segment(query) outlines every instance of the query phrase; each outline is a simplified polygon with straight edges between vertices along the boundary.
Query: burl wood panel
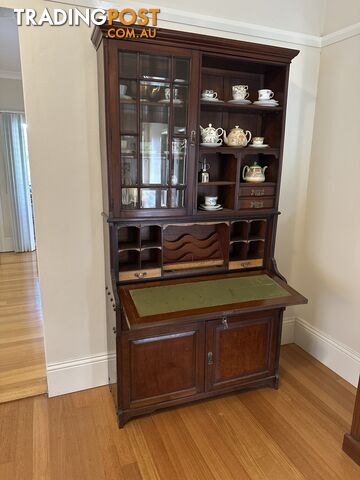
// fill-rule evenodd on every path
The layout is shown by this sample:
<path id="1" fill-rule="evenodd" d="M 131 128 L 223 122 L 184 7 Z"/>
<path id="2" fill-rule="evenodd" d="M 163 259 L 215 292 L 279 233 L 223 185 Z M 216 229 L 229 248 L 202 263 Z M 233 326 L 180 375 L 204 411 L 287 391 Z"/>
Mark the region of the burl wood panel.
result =
<path id="1" fill-rule="evenodd" d="M 203 354 L 200 347 L 200 334 L 202 330 L 201 326 L 194 325 L 190 327 L 186 327 L 178 333 L 171 332 L 148 337 L 129 340 L 130 400 L 130 406 L 139 406 L 195 394 L 198 390 L 201 383 L 201 371 L 203 371 Z"/>
<path id="2" fill-rule="evenodd" d="M 273 331 L 274 316 L 262 314 L 262 317 L 247 320 L 242 316 L 230 318 L 226 320 L 211 323 L 208 327 L 207 339 L 208 341 L 208 351 L 211 351 L 213 355 L 213 364 L 209 364 L 208 381 L 208 389 L 220 388 L 230 384 L 241 382 L 246 378 L 274 373 L 274 356 L 272 355 Z"/>

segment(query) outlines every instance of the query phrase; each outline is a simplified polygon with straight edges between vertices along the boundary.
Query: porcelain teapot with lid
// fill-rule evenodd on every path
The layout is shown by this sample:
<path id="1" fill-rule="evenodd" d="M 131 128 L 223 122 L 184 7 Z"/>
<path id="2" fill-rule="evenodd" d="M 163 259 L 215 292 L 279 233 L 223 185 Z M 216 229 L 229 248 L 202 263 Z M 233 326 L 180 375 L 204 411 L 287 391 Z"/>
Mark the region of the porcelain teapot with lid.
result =
<path id="1" fill-rule="evenodd" d="M 226 145 L 230 146 L 245 147 L 250 141 L 252 137 L 251 132 L 247 130 L 245 131 L 238 126 L 236 126 L 229 132 L 228 136 L 224 130 L 224 141 Z"/>
<path id="2" fill-rule="evenodd" d="M 211 123 L 207 126 L 209 127 L 204 128 L 200 125 L 201 136 L 202 138 L 202 143 L 206 143 L 217 144 L 221 145 L 222 143 L 221 136 L 224 132 L 224 131 L 221 127 L 217 128 L 214 128 Z"/>
<path id="3" fill-rule="evenodd" d="M 242 178 L 247 182 L 257 183 L 261 183 L 265 181 L 265 171 L 268 167 L 266 166 L 262 168 L 262 167 L 258 165 L 256 161 L 255 161 L 253 165 L 249 167 L 249 166 L 245 165 L 242 172 Z"/>

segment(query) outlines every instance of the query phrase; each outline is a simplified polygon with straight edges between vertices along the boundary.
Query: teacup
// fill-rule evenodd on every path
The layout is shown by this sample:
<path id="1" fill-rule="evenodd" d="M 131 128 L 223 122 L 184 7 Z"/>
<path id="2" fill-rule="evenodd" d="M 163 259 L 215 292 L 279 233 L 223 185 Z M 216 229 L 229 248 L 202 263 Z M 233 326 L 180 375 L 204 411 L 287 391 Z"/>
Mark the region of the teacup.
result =
<path id="1" fill-rule="evenodd" d="M 262 145 L 264 142 L 264 137 L 253 137 L 252 140 L 252 144 L 255 145 Z"/>
<path id="2" fill-rule="evenodd" d="M 165 98 L 166 100 L 170 100 L 171 93 L 171 89 L 169 88 L 165 88 Z M 179 91 L 178 88 L 173 88 L 173 98 L 174 100 L 178 100 L 178 95 Z"/>
<path id="3" fill-rule="evenodd" d="M 207 89 L 202 91 L 202 98 L 205 99 L 213 99 L 217 98 L 218 95 L 216 91 L 212 90 L 209 90 Z"/>
<path id="4" fill-rule="evenodd" d="M 248 98 L 249 97 L 249 93 L 245 91 L 240 91 L 242 92 L 233 93 L 233 99 L 236 100 L 244 100 Z"/>
<path id="5" fill-rule="evenodd" d="M 233 85 L 232 88 L 233 95 L 248 91 L 248 85 Z"/>
<path id="6" fill-rule="evenodd" d="M 274 93 L 272 90 L 268 89 L 261 89 L 259 90 L 258 91 L 258 96 L 259 100 L 269 100 L 274 97 Z"/>
<path id="7" fill-rule="evenodd" d="M 217 201 L 218 197 L 216 196 L 205 196 L 204 198 L 204 202 L 206 206 L 215 206 L 217 205 Z"/>
<path id="8" fill-rule="evenodd" d="M 120 92 L 120 96 L 125 96 L 126 94 L 127 89 L 127 85 L 121 84 L 119 87 Z"/>

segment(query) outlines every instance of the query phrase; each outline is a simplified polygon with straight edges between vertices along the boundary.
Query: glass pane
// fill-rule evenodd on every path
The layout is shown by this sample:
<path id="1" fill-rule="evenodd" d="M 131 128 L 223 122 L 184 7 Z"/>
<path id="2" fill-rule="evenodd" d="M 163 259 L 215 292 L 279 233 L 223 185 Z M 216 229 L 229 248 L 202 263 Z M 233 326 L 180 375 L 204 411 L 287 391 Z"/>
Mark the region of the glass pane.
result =
<path id="1" fill-rule="evenodd" d="M 188 87 L 179 86 L 174 88 L 173 100 L 174 110 L 173 116 L 174 126 L 174 134 L 186 134 L 187 120 L 188 93 Z"/>
<path id="2" fill-rule="evenodd" d="M 120 103 L 120 130 L 123 132 L 132 133 L 137 134 L 137 118 L 136 111 L 137 113 L 136 103 L 132 104 Z"/>
<path id="3" fill-rule="evenodd" d="M 146 185 L 156 184 L 161 185 L 167 185 L 169 176 L 169 159 L 168 136 L 169 106 L 165 105 L 151 105 L 141 104 L 141 150 L 142 176 L 142 183 Z"/>
<path id="4" fill-rule="evenodd" d="M 172 148 L 173 164 L 170 182 L 172 186 L 180 185 L 184 185 L 186 181 L 185 179 L 186 171 L 185 167 L 186 163 L 187 143 L 187 139 L 174 138 L 172 142 Z"/>
<path id="5" fill-rule="evenodd" d="M 169 57 L 153 55 L 141 54 L 140 57 L 140 76 L 145 77 L 151 77 L 157 80 L 168 80 L 170 75 L 169 76 L 170 68 L 170 59 Z"/>
<path id="6" fill-rule="evenodd" d="M 167 190 L 156 189 L 152 189 L 142 188 L 141 191 L 141 208 L 167 208 Z"/>
<path id="7" fill-rule="evenodd" d="M 120 102 L 135 101 L 136 95 L 137 94 L 136 89 L 136 80 L 125 80 L 121 79 L 120 81 L 119 88 L 119 92 Z"/>
<path id="8" fill-rule="evenodd" d="M 122 208 L 125 209 L 129 209 L 138 208 L 138 189 L 136 188 L 122 188 Z"/>
<path id="9" fill-rule="evenodd" d="M 174 81 L 178 83 L 190 82 L 189 81 L 189 66 L 190 64 L 189 59 L 178 58 L 174 58 Z"/>
<path id="10" fill-rule="evenodd" d="M 171 188 L 169 192 L 169 204 L 170 208 L 183 208 L 184 206 L 184 202 L 185 194 L 184 190 L 178 190 L 175 188 Z"/>
<path id="11" fill-rule="evenodd" d="M 119 72 L 120 76 L 125 77 L 132 77 L 136 76 L 137 72 L 137 54 L 135 53 L 131 53 L 123 51 L 119 51 Z"/>
<path id="12" fill-rule="evenodd" d="M 125 186 L 137 186 L 137 165 L 136 142 L 136 137 L 132 136 L 123 135 L 121 138 L 121 184 Z"/>
<path id="13" fill-rule="evenodd" d="M 140 98 L 141 102 L 152 102 L 163 101 L 165 97 L 165 89 L 170 85 L 157 82 L 149 82 L 145 81 L 140 83 Z"/>

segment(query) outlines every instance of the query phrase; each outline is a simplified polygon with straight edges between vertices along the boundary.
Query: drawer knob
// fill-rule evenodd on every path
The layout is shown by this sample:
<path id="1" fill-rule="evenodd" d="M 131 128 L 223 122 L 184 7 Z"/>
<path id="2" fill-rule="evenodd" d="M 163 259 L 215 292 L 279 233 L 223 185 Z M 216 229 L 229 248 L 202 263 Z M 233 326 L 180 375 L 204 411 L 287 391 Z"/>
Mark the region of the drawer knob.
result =
<path id="1" fill-rule="evenodd" d="M 140 279 L 141 278 L 143 278 L 147 276 L 147 272 L 137 272 L 136 271 L 135 276 Z"/>
<path id="2" fill-rule="evenodd" d="M 222 324 L 224 328 L 224 329 L 228 329 L 228 324 L 227 319 L 228 318 L 224 317 L 222 319 Z"/>

